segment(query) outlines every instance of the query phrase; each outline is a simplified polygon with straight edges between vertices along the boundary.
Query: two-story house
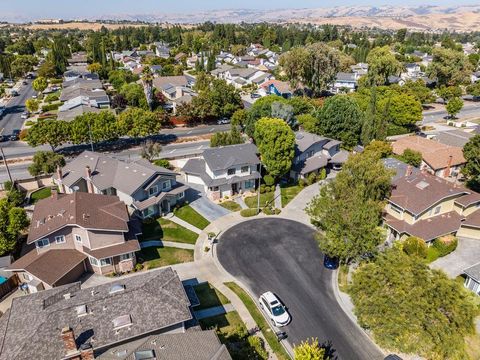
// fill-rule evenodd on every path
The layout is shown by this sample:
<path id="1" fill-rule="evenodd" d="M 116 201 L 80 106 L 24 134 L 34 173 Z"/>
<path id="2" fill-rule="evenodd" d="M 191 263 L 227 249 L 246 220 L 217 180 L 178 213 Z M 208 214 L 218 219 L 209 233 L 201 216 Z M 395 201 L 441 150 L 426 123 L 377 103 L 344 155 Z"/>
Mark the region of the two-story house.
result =
<path id="1" fill-rule="evenodd" d="M 466 161 L 463 155 L 462 147 L 452 146 L 446 145 L 436 141 L 417 136 L 406 136 L 395 141 L 392 145 L 394 154 L 401 155 L 407 148 L 421 153 L 422 157 L 422 161 L 420 169 L 442 178 L 453 181 L 457 180 L 461 175 L 460 171 L 466 162 Z"/>
<path id="2" fill-rule="evenodd" d="M 34 292 L 66 284 L 75 281 L 85 272 L 93 272 L 99 274 L 105 274 L 115 272 L 121 273 L 132 270 L 135 264 L 135 253 L 140 247 L 136 237 L 138 225 L 135 221 L 130 219 L 126 206 L 118 197 L 77 192 L 70 194 L 58 194 L 54 192 L 51 197 L 39 201 L 35 206 L 27 240 L 27 244 L 34 248 L 9 266 L 7 270 L 17 273 L 20 279 L 27 284 L 29 292 Z"/>
<path id="3" fill-rule="evenodd" d="M 191 304 L 180 278 L 172 268 L 163 268 L 117 279 L 111 282 L 82 289 L 80 282 L 13 299 L 12 305 L 0 319 L 2 334 L 0 338 L 0 360 L 24 360 L 37 359 L 60 360 L 144 360 L 151 359 L 186 360 L 231 360 L 226 346 L 221 344 L 214 330 L 201 331 L 193 326 Z"/>
<path id="4" fill-rule="evenodd" d="M 258 151 L 254 144 L 250 143 L 246 144 L 233 145 L 207 149 L 203 154 L 203 158 L 196 158 L 188 160 L 182 170 L 185 174 L 187 183 L 202 185 L 207 196 L 214 200 L 246 191 L 250 191 L 254 190 L 258 184 L 256 180 L 260 178 L 259 168 L 260 161 L 257 155 Z"/>
<path id="5" fill-rule="evenodd" d="M 355 91 L 357 87 L 358 80 L 361 76 L 353 72 L 348 73 L 344 72 L 338 72 L 336 77 L 331 87 L 331 92 L 336 94 L 341 93 L 350 93 Z"/>
<path id="6" fill-rule="evenodd" d="M 143 159 L 132 161 L 124 161 L 95 152 L 85 151 L 57 172 L 53 180 L 59 187 L 60 192 L 72 193 L 76 191 L 117 196 L 130 207 L 130 212 L 134 212 L 141 217 L 145 218 L 169 212 L 173 206 L 184 201 L 185 193 L 188 187 L 176 181 L 177 174 L 170 170 L 154 165 Z"/>
<path id="7" fill-rule="evenodd" d="M 295 154 L 290 175 L 294 179 L 307 178 L 310 173 L 318 173 L 322 168 L 339 170 L 344 162 L 346 161 L 349 155 L 348 151 L 339 149 L 342 142 L 303 131 L 297 131 L 295 134 Z"/>
<path id="8" fill-rule="evenodd" d="M 388 230 L 388 241 L 402 240 L 409 236 L 415 236 L 421 238 L 429 243 L 439 237 L 452 234 L 462 237 L 480 239 L 480 194 L 425 172 L 408 174 L 393 181 L 392 193 L 385 208 L 384 223 Z"/>

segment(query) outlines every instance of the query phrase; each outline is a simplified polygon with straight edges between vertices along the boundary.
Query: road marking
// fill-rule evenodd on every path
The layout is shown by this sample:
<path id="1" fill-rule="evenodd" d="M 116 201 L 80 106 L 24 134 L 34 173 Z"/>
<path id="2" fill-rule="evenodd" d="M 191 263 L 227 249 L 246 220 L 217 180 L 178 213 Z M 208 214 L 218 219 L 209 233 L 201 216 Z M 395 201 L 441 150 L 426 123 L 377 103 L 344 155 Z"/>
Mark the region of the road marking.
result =
<path id="1" fill-rule="evenodd" d="M 203 148 L 203 145 L 201 145 L 196 149 L 199 150 Z"/>
<path id="2" fill-rule="evenodd" d="M 175 152 L 177 150 L 175 149 L 171 150 L 169 153 L 171 154 Z"/>
<path id="3" fill-rule="evenodd" d="M 213 128 L 209 131 L 211 132 L 215 131 L 215 128 Z"/>
<path id="4" fill-rule="evenodd" d="M 187 136 L 188 135 L 192 133 L 192 130 L 191 130 L 187 132 Z"/>

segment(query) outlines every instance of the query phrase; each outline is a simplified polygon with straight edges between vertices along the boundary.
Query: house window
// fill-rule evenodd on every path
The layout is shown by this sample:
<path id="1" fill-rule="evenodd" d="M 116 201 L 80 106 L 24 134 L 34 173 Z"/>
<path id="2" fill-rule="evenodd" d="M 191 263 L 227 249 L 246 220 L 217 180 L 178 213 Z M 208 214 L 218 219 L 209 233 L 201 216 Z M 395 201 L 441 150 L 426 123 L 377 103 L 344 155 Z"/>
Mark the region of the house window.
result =
<path id="1" fill-rule="evenodd" d="M 121 254 L 120 257 L 120 261 L 122 261 L 130 259 L 133 257 L 132 254 L 133 253 L 128 253 L 126 254 Z"/>
<path id="2" fill-rule="evenodd" d="M 112 264 L 112 259 L 110 258 L 104 258 L 100 260 L 100 266 L 107 266 Z"/>
<path id="3" fill-rule="evenodd" d="M 165 182 L 163 182 L 162 187 L 162 189 L 166 189 L 170 187 L 170 180 L 169 180 Z"/>
<path id="4" fill-rule="evenodd" d="M 234 168 L 230 168 L 232 169 L 228 169 L 227 172 L 228 175 L 234 175 L 236 171 L 236 169 Z"/>
<path id="5" fill-rule="evenodd" d="M 437 206 L 435 209 L 434 213 L 435 215 L 440 213 L 441 207 L 442 206 Z"/>
<path id="6" fill-rule="evenodd" d="M 156 185 L 152 187 L 149 190 L 149 195 L 153 195 L 157 193 L 158 191 L 158 186 Z"/>
<path id="7" fill-rule="evenodd" d="M 95 266 L 99 266 L 99 263 L 97 259 L 92 257 L 89 257 L 89 260 L 90 264 Z"/>
<path id="8" fill-rule="evenodd" d="M 75 236 L 75 240 L 80 243 L 82 243 L 82 239 L 80 235 L 76 234 Z"/>
<path id="9" fill-rule="evenodd" d="M 67 242 L 65 240 L 65 236 L 63 235 L 59 235 L 61 236 L 57 236 L 55 237 L 55 241 L 58 245 L 59 244 Z"/>
<path id="10" fill-rule="evenodd" d="M 182 192 L 178 194 L 178 199 L 183 199 L 185 197 L 185 193 L 183 192 Z"/>
<path id="11" fill-rule="evenodd" d="M 27 273 L 23 273 L 23 276 L 24 280 L 29 281 L 31 281 L 33 279 L 31 275 Z"/>
<path id="12" fill-rule="evenodd" d="M 39 240 L 36 242 L 36 246 L 37 248 L 41 248 L 49 246 L 49 239 L 47 238 Z"/>
<path id="13" fill-rule="evenodd" d="M 249 181 L 245 181 L 245 188 L 247 189 L 254 188 L 255 186 L 255 181 L 253 180 L 247 180 Z"/>
<path id="14" fill-rule="evenodd" d="M 241 172 L 244 173 L 250 172 L 249 171 L 249 166 L 242 166 L 241 168 Z"/>

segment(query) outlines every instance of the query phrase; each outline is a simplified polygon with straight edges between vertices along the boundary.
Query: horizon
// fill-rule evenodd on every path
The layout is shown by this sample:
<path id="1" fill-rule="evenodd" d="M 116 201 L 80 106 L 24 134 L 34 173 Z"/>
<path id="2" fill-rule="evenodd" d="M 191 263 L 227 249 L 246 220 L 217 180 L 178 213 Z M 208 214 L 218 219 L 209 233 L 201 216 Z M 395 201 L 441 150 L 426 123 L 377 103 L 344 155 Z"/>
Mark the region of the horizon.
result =
<path id="1" fill-rule="evenodd" d="M 96 0 L 84 0 L 80 6 L 72 6 L 72 4 L 55 0 L 43 0 L 41 3 L 35 0 L 23 0 L 19 2 L 11 0 L 0 0 L 2 11 L 0 15 L 0 21 L 15 22 L 30 22 L 44 19 L 81 20 L 108 19 L 109 15 L 113 19 L 120 20 L 124 15 L 126 20 L 134 16 L 192 14 L 213 11 L 252 10 L 252 11 L 318 9 L 330 9 L 346 7 L 387 7 L 410 8 L 433 7 L 449 7 L 456 8 L 464 6 L 473 6 L 478 5 L 477 1 L 465 1 L 459 4 L 451 0 L 442 0 L 429 3 L 419 3 L 414 0 L 394 0 L 388 3 L 372 0 L 361 1 L 349 0 L 340 0 L 333 6 L 320 4 L 315 0 L 300 0 L 296 2 L 296 6 L 289 6 L 292 2 L 285 0 L 279 0 L 272 4 L 266 4 L 253 0 L 244 0 L 241 6 L 230 6 L 229 2 L 224 0 L 207 0 L 201 3 L 193 0 L 185 0 L 181 2 L 168 4 L 168 9 L 163 8 L 160 2 L 153 0 L 141 0 L 134 3 L 126 0 L 104 0 L 100 2 Z"/>

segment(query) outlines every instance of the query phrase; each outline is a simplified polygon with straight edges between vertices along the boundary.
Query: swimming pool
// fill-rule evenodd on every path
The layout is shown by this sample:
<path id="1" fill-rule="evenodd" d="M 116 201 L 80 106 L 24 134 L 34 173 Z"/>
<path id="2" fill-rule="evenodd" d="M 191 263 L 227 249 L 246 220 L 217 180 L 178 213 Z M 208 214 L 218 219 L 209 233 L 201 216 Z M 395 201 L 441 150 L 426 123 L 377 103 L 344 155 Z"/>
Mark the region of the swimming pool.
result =
<path id="1" fill-rule="evenodd" d="M 1 276 L 0 277 L 0 284 L 2 284 L 8 280 L 8 278 Z"/>

